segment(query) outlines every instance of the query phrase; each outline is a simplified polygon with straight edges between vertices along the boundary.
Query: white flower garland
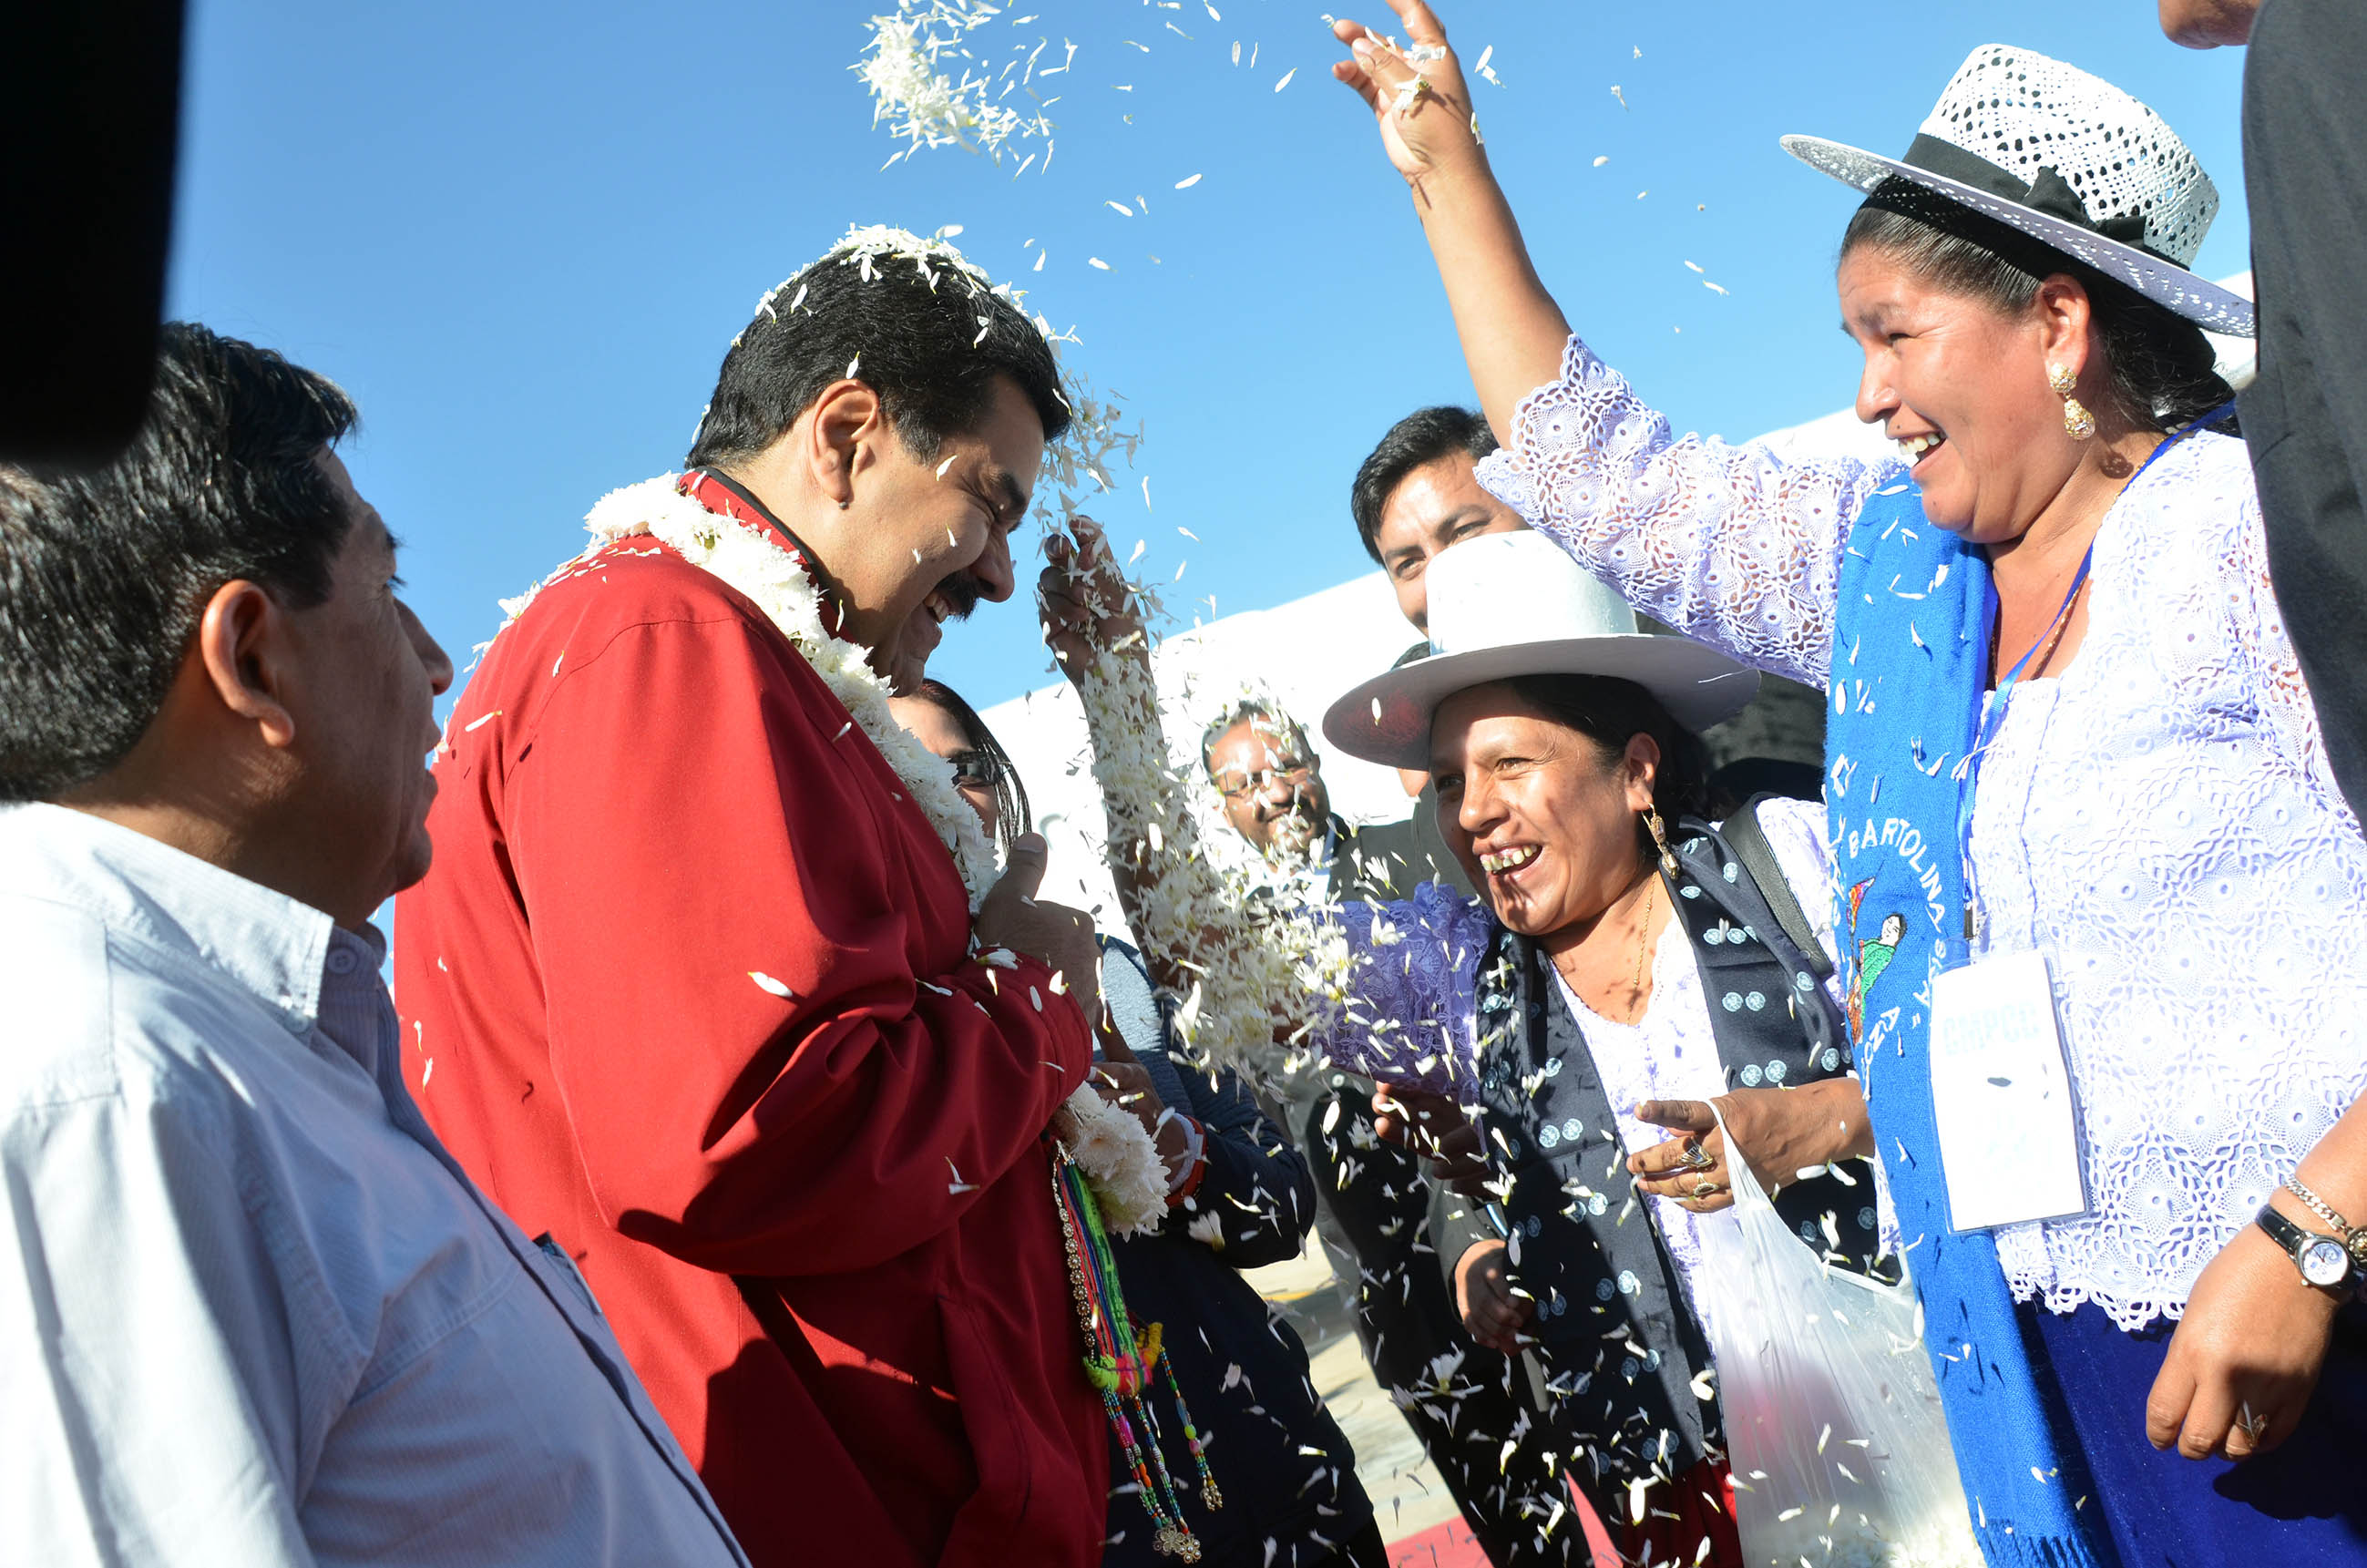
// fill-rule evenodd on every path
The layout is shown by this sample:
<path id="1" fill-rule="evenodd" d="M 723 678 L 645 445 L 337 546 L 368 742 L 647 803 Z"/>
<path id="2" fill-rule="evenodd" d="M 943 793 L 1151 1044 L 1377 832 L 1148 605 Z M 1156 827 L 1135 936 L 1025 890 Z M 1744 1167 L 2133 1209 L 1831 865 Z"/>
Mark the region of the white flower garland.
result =
<path id="1" fill-rule="evenodd" d="M 1073 1141 L 1063 1139 L 1067 1151 L 1087 1178 L 1104 1228 L 1122 1236 L 1155 1232 L 1167 1218 L 1170 1184 L 1167 1168 L 1150 1132 L 1133 1114 L 1104 1099 L 1089 1084 L 1075 1090 L 1065 1103 L 1076 1124 Z"/>
<path id="2" fill-rule="evenodd" d="M 717 515 L 677 488 L 680 475 L 663 475 L 608 494 L 585 517 L 595 551 L 625 539 L 646 534 L 747 597 L 797 649 L 899 777 L 956 862 L 974 912 L 998 874 L 994 855 L 974 812 L 957 791 L 951 765 L 929 751 L 896 721 L 888 705 L 889 686 L 868 663 L 868 651 L 825 630 L 820 592 L 802 560 L 772 534 Z"/>
<path id="3" fill-rule="evenodd" d="M 1138 871 L 1134 906 L 1145 949 L 1195 976 L 1196 983 L 1175 1012 L 1178 1031 L 1186 1049 L 1201 1060 L 1245 1068 L 1271 1081 L 1288 1079 L 1316 1063 L 1293 1048 L 1316 1020 L 1343 1002 L 1352 971 L 1351 955 L 1336 921 L 1321 905 L 1277 906 L 1248 869 L 1220 867 L 1203 852 L 1190 796 L 1196 776 L 1172 762 L 1161 723 L 1158 691 L 1148 660 L 1104 649 L 1076 684 L 1093 752 L 1093 771 L 1110 823 L 1113 858 Z M 1142 597 L 1114 562 L 1107 562 L 1096 597 L 1118 591 Z"/>

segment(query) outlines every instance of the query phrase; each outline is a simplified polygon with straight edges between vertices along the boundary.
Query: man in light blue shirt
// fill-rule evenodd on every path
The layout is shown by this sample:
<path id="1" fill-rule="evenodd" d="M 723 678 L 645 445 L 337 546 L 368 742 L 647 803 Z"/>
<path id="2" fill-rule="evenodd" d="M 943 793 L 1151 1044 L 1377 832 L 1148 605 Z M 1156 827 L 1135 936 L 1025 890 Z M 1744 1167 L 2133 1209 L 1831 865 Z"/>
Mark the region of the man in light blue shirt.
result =
<path id="1" fill-rule="evenodd" d="M 564 1254 L 523 1237 L 447 1155 L 406 1093 L 372 911 L 426 870 L 432 704 L 452 668 L 395 592 L 394 542 L 330 449 L 355 416 L 337 388 L 264 350 L 180 324 L 167 328 L 148 426 L 125 456 L 87 475 L 0 471 L 0 1561 L 67 1568 L 86 1564 L 745 1564 Z"/>

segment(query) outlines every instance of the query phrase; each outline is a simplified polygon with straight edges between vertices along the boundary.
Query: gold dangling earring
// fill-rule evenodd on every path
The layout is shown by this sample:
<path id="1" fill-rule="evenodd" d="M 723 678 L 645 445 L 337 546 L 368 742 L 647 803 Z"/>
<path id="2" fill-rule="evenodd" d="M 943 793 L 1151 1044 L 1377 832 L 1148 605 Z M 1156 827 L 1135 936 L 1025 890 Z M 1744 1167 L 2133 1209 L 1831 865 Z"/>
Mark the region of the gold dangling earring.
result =
<path id="1" fill-rule="evenodd" d="M 1664 871 L 1672 876 L 1677 872 L 1678 865 L 1666 835 L 1664 823 L 1655 807 L 1648 807 L 1643 814 L 1644 823 L 1658 849 L 1660 866 Z"/>
<path id="2" fill-rule="evenodd" d="M 2093 437 L 2096 428 L 2093 415 L 2072 395 L 2076 388 L 2076 376 L 2068 368 L 2061 365 L 2049 365 L 2048 369 L 2048 383 L 2052 392 L 2063 398 L 2063 421 L 2066 433 L 2076 441 L 2084 441 Z"/>

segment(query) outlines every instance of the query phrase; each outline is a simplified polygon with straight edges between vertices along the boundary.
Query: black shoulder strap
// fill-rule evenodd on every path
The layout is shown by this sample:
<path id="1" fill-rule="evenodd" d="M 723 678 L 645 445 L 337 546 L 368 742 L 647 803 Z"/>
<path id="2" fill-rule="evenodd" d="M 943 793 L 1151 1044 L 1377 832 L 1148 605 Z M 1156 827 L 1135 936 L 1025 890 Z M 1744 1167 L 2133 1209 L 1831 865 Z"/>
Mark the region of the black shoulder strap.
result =
<path id="1" fill-rule="evenodd" d="M 1757 816 L 1761 802 L 1777 797 L 1763 793 L 1754 796 L 1723 823 L 1720 833 L 1758 887 L 1781 926 L 1820 983 L 1833 974 L 1834 967 L 1794 893 Z"/>

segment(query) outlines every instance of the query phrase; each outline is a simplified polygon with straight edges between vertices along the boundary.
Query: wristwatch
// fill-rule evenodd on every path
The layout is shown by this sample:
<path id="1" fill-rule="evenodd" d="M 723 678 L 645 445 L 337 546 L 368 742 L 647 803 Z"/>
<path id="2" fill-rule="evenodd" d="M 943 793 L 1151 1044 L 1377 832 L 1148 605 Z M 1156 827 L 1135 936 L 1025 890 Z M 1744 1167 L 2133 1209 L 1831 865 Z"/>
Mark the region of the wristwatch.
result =
<path id="1" fill-rule="evenodd" d="M 2271 1206 L 2262 1208 L 2256 1221 L 2263 1232 L 2292 1257 L 2302 1277 L 2308 1284 L 2346 1295 L 2357 1287 L 2361 1276 L 2350 1254 L 2340 1240 L 2302 1229 Z"/>

